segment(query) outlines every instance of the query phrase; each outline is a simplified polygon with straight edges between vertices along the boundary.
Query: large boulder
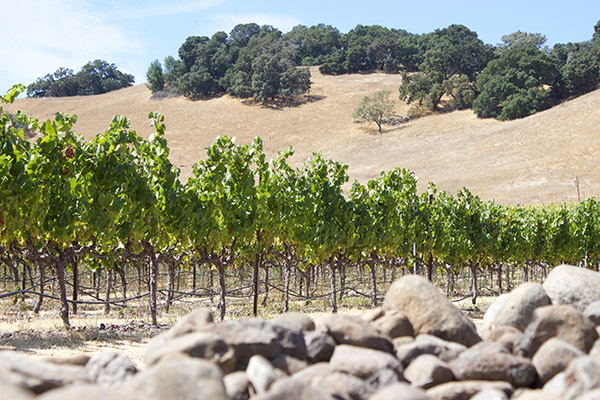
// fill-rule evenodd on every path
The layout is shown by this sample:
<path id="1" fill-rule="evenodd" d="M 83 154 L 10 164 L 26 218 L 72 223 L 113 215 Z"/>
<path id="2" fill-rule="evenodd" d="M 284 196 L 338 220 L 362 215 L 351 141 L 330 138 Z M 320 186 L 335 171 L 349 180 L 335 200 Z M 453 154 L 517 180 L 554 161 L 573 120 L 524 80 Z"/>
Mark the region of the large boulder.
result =
<path id="1" fill-rule="evenodd" d="M 169 356 L 158 363 L 138 374 L 128 383 L 128 389 L 135 395 L 134 399 L 143 400 L 161 400 L 165 399 L 176 400 L 226 400 L 227 396 L 224 385 L 221 369 L 215 364 L 206 360 L 184 356 Z"/>
<path id="2" fill-rule="evenodd" d="M 445 296 L 426 278 L 414 275 L 410 275 L 397 280 L 390 288 L 385 298 L 383 307 L 386 312 L 401 311 L 407 316 L 416 334 L 430 334 L 446 340 L 460 343 L 470 347 L 481 340 L 474 325 L 459 309 L 449 302 Z"/>
<path id="3" fill-rule="evenodd" d="M 304 335 L 308 359 L 311 363 L 326 362 L 330 359 L 337 344 L 331 336 L 325 332 L 315 331 L 307 332 Z"/>
<path id="4" fill-rule="evenodd" d="M 401 338 L 394 340 L 396 350 L 395 352 L 397 357 L 406 368 L 414 359 L 423 354 L 429 354 L 434 355 L 444 362 L 450 361 L 456 358 L 459 354 L 468 348 L 461 344 L 444 340 L 432 335 L 423 334 L 417 336 L 414 340 L 406 341 Z"/>
<path id="5" fill-rule="evenodd" d="M 556 375 L 544 385 L 544 391 L 550 393 L 556 393 L 560 395 L 563 400 L 579 399 L 581 395 L 592 390 L 600 388 L 600 365 L 588 356 L 583 356 L 572 360 L 566 370 Z"/>
<path id="6" fill-rule="evenodd" d="M 426 389 L 436 386 L 440 384 L 454 380 L 454 375 L 448 364 L 442 361 L 436 356 L 429 354 L 423 354 L 412 361 L 404 371 L 404 376 L 413 386 Z"/>
<path id="7" fill-rule="evenodd" d="M 403 337 L 407 336 L 414 337 L 414 330 L 405 313 L 396 310 L 392 310 L 384 313 L 372 322 L 377 329 L 391 338 Z"/>
<path id="8" fill-rule="evenodd" d="M 382 370 L 388 369 L 394 372 L 398 377 L 402 376 L 403 367 L 399 360 L 387 352 L 361 347 L 346 345 L 338 345 L 335 349 L 330 361 L 330 365 L 334 370 L 350 374 L 358 377 L 362 379 L 366 379 L 370 378 Z"/>
<path id="9" fill-rule="evenodd" d="M 257 393 L 265 393 L 273 383 L 285 375 L 282 371 L 275 368 L 267 359 L 260 355 L 255 355 L 250 358 L 246 371 L 246 375 Z"/>
<path id="10" fill-rule="evenodd" d="M 452 370 L 457 380 L 478 380 L 505 381 L 510 383 L 515 387 L 527 387 L 531 385 L 536 381 L 537 375 L 535 368 L 529 359 L 508 353 L 502 346 L 493 342 L 482 342 L 461 353 L 456 359 L 449 363 Z"/>
<path id="11" fill-rule="evenodd" d="M 201 358 L 213 361 L 220 366 L 224 373 L 232 372 L 235 368 L 236 364 L 236 359 L 234 350 L 215 332 L 195 332 L 176 336 L 168 340 L 154 339 L 149 342 L 144 352 L 144 359 L 147 365 L 151 366 L 157 363 L 162 359 L 173 354 L 185 354 L 191 357 Z"/>
<path id="12" fill-rule="evenodd" d="M 574 359 L 585 355 L 582 351 L 570 344 L 558 338 L 552 338 L 543 343 L 533 357 L 532 362 L 538 373 L 540 384 L 544 384 L 558 373 L 566 369 L 570 361 Z"/>
<path id="13" fill-rule="evenodd" d="M 458 382 L 449 382 L 439 385 L 427 390 L 427 394 L 434 400 L 468 400 L 477 394 L 485 390 L 502 391 L 508 396 L 512 395 L 514 391 L 513 387 L 509 382 L 495 381 L 462 381 Z"/>
<path id="14" fill-rule="evenodd" d="M 253 400 L 279 400 L 283 399 L 288 400 L 332 400 L 334 398 L 322 392 L 324 390 L 318 390 L 300 381 L 289 378 L 284 378 L 275 382 L 269 390 L 263 394 L 252 397 Z"/>
<path id="15" fill-rule="evenodd" d="M 553 337 L 557 337 L 574 346 L 585 353 L 589 352 L 598 336 L 598 334 L 592 322 L 574 307 L 567 305 L 554 305 L 537 308 L 535 312 L 535 319 L 528 327 L 516 345 L 515 351 L 527 357 L 532 357 L 544 342 Z"/>
<path id="16" fill-rule="evenodd" d="M 358 317 L 349 315 L 335 314 L 330 314 L 316 320 L 317 331 L 321 331 L 325 332 L 329 335 L 339 344 L 345 344 L 389 352 L 393 352 L 393 345 L 391 339 L 387 336 L 383 334 L 370 323 Z"/>
<path id="17" fill-rule="evenodd" d="M 214 325 L 210 330 L 219 337 L 234 350 L 237 362 L 236 370 L 244 370 L 252 356 L 258 354 L 270 360 L 275 358 L 284 353 L 298 359 L 307 360 L 307 350 L 302 332 L 287 325 L 255 318 L 243 320 L 226 321 Z"/>
<path id="18" fill-rule="evenodd" d="M 600 325 L 600 300 L 596 301 L 595 301 L 588 305 L 584 312 L 584 315 L 592 321 L 596 326 Z"/>
<path id="19" fill-rule="evenodd" d="M 377 392 L 368 399 L 371 400 L 394 400 L 398 399 L 409 400 L 431 400 L 431 398 L 424 390 L 410 386 L 411 385 L 401 382 L 397 382 L 397 383 L 387 386 Z"/>
<path id="20" fill-rule="evenodd" d="M 84 367 L 64 364 L 56 364 L 42 361 L 18 354 L 6 351 L 0 353 L 0 384 L 16 386 L 38 394 L 54 389 L 76 383 L 91 383 L 88 372 Z"/>
<path id="21" fill-rule="evenodd" d="M 492 331 L 495 327 L 506 325 L 515 327 L 522 331 L 526 328 L 533 319 L 534 315 L 534 310 L 539 307 L 550 305 L 551 301 L 542 286 L 537 283 L 529 282 L 520 286 L 514 290 L 499 297 L 490 307 L 484 316 L 483 321 L 484 329 L 488 332 Z"/>
<path id="22" fill-rule="evenodd" d="M 87 384 L 73 384 L 75 385 L 66 386 L 46 392 L 35 399 L 40 400 L 109 400 L 129 400 L 136 397 L 135 395 L 119 387 L 109 387 Z M 5 397 L 0 396 L 0 398 L 5 399 Z M 17 399 L 10 398 L 10 400 L 15 400 Z"/>
<path id="23" fill-rule="evenodd" d="M 591 270 L 583 268 L 567 265 L 561 265 L 552 269 L 543 285 L 543 287 L 554 305 L 566 304 L 571 305 L 584 312 L 589 305 L 594 302 L 600 300 L 600 274 Z"/>
<path id="24" fill-rule="evenodd" d="M 127 356 L 114 352 L 98 353 L 91 357 L 85 366 L 91 381 L 98 383 L 99 385 L 112 386 L 124 383 L 133 377 L 138 371 L 134 364 Z"/>

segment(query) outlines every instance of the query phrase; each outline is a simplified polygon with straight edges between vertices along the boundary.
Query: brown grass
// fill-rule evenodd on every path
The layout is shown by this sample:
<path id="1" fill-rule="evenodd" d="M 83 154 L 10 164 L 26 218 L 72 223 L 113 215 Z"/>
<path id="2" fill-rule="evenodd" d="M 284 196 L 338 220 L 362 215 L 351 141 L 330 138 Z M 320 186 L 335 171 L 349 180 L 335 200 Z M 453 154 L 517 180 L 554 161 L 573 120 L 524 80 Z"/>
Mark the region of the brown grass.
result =
<path id="1" fill-rule="evenodd" d="M 321 151 L 325 156 L 349 164 L 350 178 L 364 182 L 379 175 L 381 171 L 399 167 L 410 168 L 419 177 L 421 190 L 432 180 L 440 188 L 453 193 L 465 186 L 485 199 L 505 204 L 577 201 L 577 192 L 573 182 L 578 177 L 583 197 L 600 196 L 600 170 L 597 166 L 600 150 L 600 91 L 596 91 L 525 119 L 504 123 L 490 119 L 479 119 L 470 111 L 461 111 L 422 118 L 378 134 L 375 125 L 353 123 L 352 113 L 362 97 L 381 89 L 391 89 L 394 97 L 401 80 L 401 76 L 378 73 L 335 76 L 323 76 L 313 67 L 311 97 L 301 104 L 287 108 L 268 107 L 226 96 L 205 100 L 191 101 L 181 97 L 152 100 L 147 87 L 140 85 L 99 96 L 46 99 L 21 99 L 7 109 L 12 112 L 20 109 L 41 119 L 49 118 L 57 111 L 79 115 L 75 131 L 89 137 L 107 128 L 114 114 L 126 115 L 131 119 L 133 128 L 147 137 L 151 132 L 146 115 L 151 111 L 160 111 L 166 116 L 167 134 L 173 163 L 181 168 L 184 181 L 190 174 L 192 165 L 205 155 L 204 149 L 219 135 L 236 136 L 240 144 L 250 142 L 254 136 L 262 136 L 268 156 L 291 145 L 297 150 L 292 162 L 300 164 L 314 151 Z M 409 106 L 396 100 L 396 112 L 406 116 Z"/>

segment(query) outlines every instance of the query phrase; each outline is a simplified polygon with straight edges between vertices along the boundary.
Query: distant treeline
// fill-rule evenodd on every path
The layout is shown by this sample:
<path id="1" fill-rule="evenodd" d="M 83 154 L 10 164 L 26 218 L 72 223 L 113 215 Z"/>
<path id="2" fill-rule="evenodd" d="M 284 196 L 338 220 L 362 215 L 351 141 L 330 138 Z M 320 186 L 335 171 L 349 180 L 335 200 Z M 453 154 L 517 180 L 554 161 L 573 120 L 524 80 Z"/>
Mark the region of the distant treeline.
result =
<path id="1" fill-rule="evenodd" d="M 180 47 L 177 59 L 171 56 L 151 63 L 146 75 L 152 93 L 165 91 L 195 98 L 224 94 L 263 101 L 289 101 L 310 90 L 310 71 L 299 67 L 319 65 L 322 74 L 343 74 L 364 71 L 380 71 L 403 74 L 403 82 L 399 89 L 400 99 L 416 106 L 411 111 L 415 116 L 433 112 L 472 108 L 479 117 L 491 117 L 503 120 L 520 118 L 548 108 L 564 100 L 596 89 L 600 82 L 600 20 L 590 40 L 578 43 L 556 44 L 551 48 L 545 45 L 546 37 L 539 33 L 516 32 L 502 36 L 502 42 L 495 45 L 483 43 L 475 32 L 462 25 L 454 25 L 425 34 L 413 34 L 401 29 L 359 25 L 345 34 L 330 25 L 297 26 L 285 34 L 271 26 L 260 26 L 254 23 L 236 25 L 229 34 L 218 32 L 211 37 L 189 36 Z M 114 65 L 98 60 L 85 66 L 77 74 L 62 68 L 28 86 L 28 96 L 63 96 L 100 93 L 131 85 L 134 77 L 119 72 Z"/>
<path id="2" fill-rule="evenodd" d="M 134 75 L 120 72 L 115 64 L 111 64 L 103 60 L 91 61 L 84 65 L 78 73 L 74 74 L 73 69 L 60 68 L 52 74 L 41 77 L 27 87 L 27 93 L 28 97 L 64 97 L 69 96 L 101 94 L 126 87 L 131 86 L 134 82 Z"/>

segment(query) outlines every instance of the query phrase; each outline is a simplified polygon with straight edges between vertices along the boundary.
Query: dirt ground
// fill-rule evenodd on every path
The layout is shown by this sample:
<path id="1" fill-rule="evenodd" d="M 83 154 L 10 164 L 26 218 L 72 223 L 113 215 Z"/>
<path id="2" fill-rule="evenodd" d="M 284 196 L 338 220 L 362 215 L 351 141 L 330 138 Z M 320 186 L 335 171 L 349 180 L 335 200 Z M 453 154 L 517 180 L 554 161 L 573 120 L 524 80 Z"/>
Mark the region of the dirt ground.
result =
<path id="1" fill-rule="evenodd" d="M 151 110 L 164 113 L 172 162 L 180 167 L 184 181 L 191 173 L 191 166 L 205 155 L 205 148 L 219 135 L 236 136 L 239 143 L 249 143 L 256 135 L 263 138 L 267 155 L 272 156 L 291 145 L 297 150 L 292 162 L 300 165 L 314 151 L 321 151 L 325 156 L 348 164 L 351 181 L 357 179 L 364 182 L 398 166 L 415 171 L 423 190 L 431 180 L 441 189 L 454 193 L 464 186 L 483 198 L 503 204 L 541 203 L 578 200 L 574 179 L 578 179 L 582 198 L 600 195 L 600 169 L 597 165 L 600 153 L 600 90 L 588 94 L 527 118 L 509 122 L 501 122 L 491 119 L 479 119 L 469 110 L 425 117 L 394 128 L 389 127 L 380 135 L 375 125 L 353 123 L 352 113 L 362 97 L 380 89 L 390 89 L 395 99 L 401 76 L 378 73 L 332 76 L 322 76 L 316 68 L 312 68 L 312 87 L 310 95 L 303 104 L 286 108 L 263 107 L 259 104 L 225 96 L 205 100 L 191 101 L 181 97 L 153 100 L 147 87 L 140 85 L 98 96 L 44 99 L 21 99 L 5 109 L 13 112 L 20 109 L 41 119 L 50 118 L 56 111 L 79 115 L 75 131 L 89 137 L 106 129 L 115 114 L 123 114 L 131 119 L 133 129 L 147 137 L 151 132 L 147 115 Z M 396 99 L 396 111 L 405 116 L 409 107 Z"/>
<path id="2" fill-rule="evenodd" d="M 153 327 L 149 322 L 149 317 L 141 312 L 125 315 L 115 311 L 106 316 L 100 308 L 86 310 L 70 316 L 72 328 L 68 330 L 64 328 L 56 310 L 43 312 L 38 315 L 33 315 L 29 312 L 16 312 L 13 308 L 0 311 L 0 351 L 7 350 L 42 359 L 50 357 L 68 357 L 81 354 L 92 355 L 98 353 L 114 351 L 127 355 L 140 370 L 146 367 L 143 358 L 144 349 L 151 338 L 166 330 L 185 314 L 197 307 L 215 308 L 207 303 L 179 303 L 170 314 L 161 313 L 159 320 L 159 328 Z M 467 314 L 480 330 L 483 314 L 495 299 L 495 297 L 480 297 L 477 306 L 473 306 L 468 298 L 455 304 Z M 360 316 L 370 307 L 350 303 L 340 305 L 339 313 Z M 301 311 L 304 309 L 306 314 L 314 319 L 330 314 L 324 306 L 307 307 L 297 304 L 295 308 Z M 247 311 L 236 307 L 227 319 L 248 317 Z M 261 307 L 261 318 L 274 318 L 278 313 L 267 307 Z M 216 309 L 213 309 L 213 317 L 217 315 Z"/>

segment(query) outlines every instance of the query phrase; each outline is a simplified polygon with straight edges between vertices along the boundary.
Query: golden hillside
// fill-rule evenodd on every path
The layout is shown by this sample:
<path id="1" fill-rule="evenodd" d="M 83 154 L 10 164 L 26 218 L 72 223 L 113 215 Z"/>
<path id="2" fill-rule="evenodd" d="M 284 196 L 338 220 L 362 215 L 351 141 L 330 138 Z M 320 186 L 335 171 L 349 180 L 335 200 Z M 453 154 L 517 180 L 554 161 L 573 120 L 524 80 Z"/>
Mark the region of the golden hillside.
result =
<path id="1" fill-rule="evenodd" d="M 591 93 L 525 119 L 508 122 L 478 119 L 470 110 L 421 118 L 378 134 L 375 125 L 353 123 L 352 113 L 362 97 L 380 89 L 391 89 L 395 98 L 401 77 L 379 73 L 336 76 L 323 76 L 313 67 L 310 101 L 295 107 L 275 109 L 225 96 L 208 100 L 191 101 L 182 97 L 157 100 L 150 99 L 150 93 L 144 84 L 97 96 L 37 99 L 20 99 L 5 109 L 15 112 L 18 108 L 40 119 L 50 118 L 56 111 L 79 116 L 75 131 L 89 137 L 106 129 L 115 114 L 123 114 L 131 119 L 133 128 L 146 137 L 152 132 L 147 116 L 151 110 L 164 113 L 172 162 L 181 168 L 183 180 L 189 176 L 192 165 L 204 156 L 204 149 L 219 135 L 236 136 L 238 143 L 249 142 L 256 136 L 262 136 L 268 156 L 291 145 L 297 150 L 292 162 L 300 164 L 314 151 L 321 151 L 325 157 L 348 163 L 350 178 L 363 182 L 397 166 L 410 169 L 418 175 L 422 190 L 432 180 L 439 188 L 454 193 L 464 185 L 484 199 L 504 204 L 577 201 L 577 191 L 573 180 L 579 179 L 582 198 L 600 195 L 600 90 Z M 409 106 L 397 100 L 397 112 L 404 116 Z"/>

